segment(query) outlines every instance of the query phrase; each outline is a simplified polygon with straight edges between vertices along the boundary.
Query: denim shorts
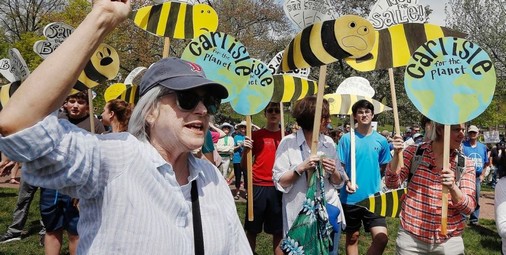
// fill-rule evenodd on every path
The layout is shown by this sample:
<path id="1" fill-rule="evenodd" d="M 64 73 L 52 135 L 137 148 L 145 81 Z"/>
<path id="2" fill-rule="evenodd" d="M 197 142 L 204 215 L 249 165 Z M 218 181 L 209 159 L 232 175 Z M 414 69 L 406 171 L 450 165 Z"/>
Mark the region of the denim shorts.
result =
<path id="1" fill-rule="evenodd" d="M 45 227 L 48 232 L 56 231 L 62 229 L 67 230 L 70 234 L 74 235 L 78 235 L 77 228 L 79 217 L 79 212 L 77 208 L 73 206 L 71 197 L 60 193 L 58 191 L 51 189 L 41 188 L 40 209 L 41 217 Z"/>

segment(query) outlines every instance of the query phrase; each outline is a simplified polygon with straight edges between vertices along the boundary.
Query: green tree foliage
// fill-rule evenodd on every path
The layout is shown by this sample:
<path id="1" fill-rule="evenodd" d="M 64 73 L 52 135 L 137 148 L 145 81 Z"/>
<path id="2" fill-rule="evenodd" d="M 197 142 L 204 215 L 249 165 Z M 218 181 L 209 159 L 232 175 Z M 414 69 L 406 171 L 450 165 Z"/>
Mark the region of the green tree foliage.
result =
<path id="1" fill-rule="evenodd" d="M 483 126 L 494 127 L 498 125 L 506 123 L 506 110 L 504 106 L 506 102 L 506 0 L 483 0 L 479 1 L 469 0 L 450 0 L 446 7 L 447 18 L 446 21 L 449 26 L 457 30 L 468 33 L 468 40 L 476 43 L 487 52 L 494 63 L 497 75 L 497 83 L 494 98 L 492 103 L 486 111 L 472 122 Z"/>
<path id="2" fill-rule="evenodd" d="M 42 28 L 42 17 L 59 9 L 63 6 L 65 6 L 65 0 L 4 0 L 0 2 L 0 24 L 3 28 L 6 35 L 6 38 L 10 44 L 23 39 L 22 34 L 29 32 L 34 32 Z"/>

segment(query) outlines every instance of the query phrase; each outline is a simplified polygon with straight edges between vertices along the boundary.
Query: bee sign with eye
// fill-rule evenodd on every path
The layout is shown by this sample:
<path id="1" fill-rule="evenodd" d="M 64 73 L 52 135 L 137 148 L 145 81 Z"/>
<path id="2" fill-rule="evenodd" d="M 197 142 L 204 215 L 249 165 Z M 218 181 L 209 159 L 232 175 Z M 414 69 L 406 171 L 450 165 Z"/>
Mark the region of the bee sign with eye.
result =
<path id="1" fill-rule="evenodd" d="M 323 22 L 315 23 L 307 27 L 294 38 L 287 47 L 284 52 L 281 66 L 283 71 L 326 65 L 345 58 L 359 58 L 367 55 L 373 47 L 375 40 L 375 35 L 374 30 L 370 22 L 359 16 L 353 15 L 346 15 L 334 20 L 328 20 Z"/>
<path id="2" fill-rule="evenodd" d="M 201 35 L 191 41 L 187 46 L 182 54 L 181 58 L 190 62 L 196 63 L 202 67 L 208 79 L 218 82 L 225 86 L 229 92 L 229 96 L 221 102 L 229 102 L 235 98 L 248 84 L 252 70 L 252 61 L 246 48 L 243 44 L 233 37 L 227 34 L 219 32 L 209 32 Z"/>
<path id="3" fill-rule="evenodd" d="M 80 75 L 78 80 L 74 86 L 74 90 L 70 93 L 76 93 L 79 91 L 84 91 L 88 89 L 96 86 L 103 82 L 113 79 L 118 74 L 120 65 L 119 56 L 116 50 L 112 47 L 104 43 L 102 43 L 97 49 L 88 62 L 83 71 Z"/>
<path id="4" fill-rule="evenodd" d="M 429 41 L 418 48 L 413 54 L 406 68 L 404 82 L 407 95 L 419 111 L 430 119 L 446 125 L 464 123 L 473 119 L 482 113 L 492 101 L 496 83 L 496 75 L 495 68 L 488 54 L 476 44 L 466 40 L 453 37 L 445 37 Z"/>

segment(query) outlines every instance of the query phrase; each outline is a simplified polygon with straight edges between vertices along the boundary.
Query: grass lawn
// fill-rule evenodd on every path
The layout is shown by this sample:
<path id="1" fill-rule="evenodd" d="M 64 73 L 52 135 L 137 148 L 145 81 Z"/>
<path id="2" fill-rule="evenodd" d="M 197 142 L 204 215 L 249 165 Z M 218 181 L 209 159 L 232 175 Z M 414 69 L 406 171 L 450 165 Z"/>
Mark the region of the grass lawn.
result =
<path id="1" fill-rule="evenodd" d="M 463 235 L 467 255 L 479 255 L 500 254 L 501 241 L 497 233 L 494 221 L 481 219 L 479 227 L 467 227 Z M 44 254 L 43 248 L 38 245 L 38 231 L 40 230 L 39 219 L 40 219 L 38 207 L 39 196 L 37 193 L 30 209 L 30 213 L 25 227 L 26 235 L 21 241 L 12 242 L 4 244 L 0 244 L 0 255 L 19 255 Z M 0 188 L 0 198 L 2 202 L 0 204 L 0 234 L 3 234 L 12 220 L 12 213 L 14 209 L 17 197 L 17 189 L 4 188 Z M 388 219 L 389 242 L 384 254 L 395 254 L 395 241 L 398 228 L 398 219 Z M 272 254 L 272 241 L 270 236 L 262 233 L 257 239 L 257 254 L 262 255 Z M 360 254 L 365 254 L 370 242 L 370 235 L 362 232 L 359 250 Z M 242 222 L 244 221 L 246 203 L 237 203 L 237 210 Z M 344 249 L 344 235 L 342 235 L 340 246 L 340 254 L 345 254 Z M 68 254 L 66 241 L 63 246 L 62 254 Z M 169 250 L 167 254 L 171 254 Z"/>

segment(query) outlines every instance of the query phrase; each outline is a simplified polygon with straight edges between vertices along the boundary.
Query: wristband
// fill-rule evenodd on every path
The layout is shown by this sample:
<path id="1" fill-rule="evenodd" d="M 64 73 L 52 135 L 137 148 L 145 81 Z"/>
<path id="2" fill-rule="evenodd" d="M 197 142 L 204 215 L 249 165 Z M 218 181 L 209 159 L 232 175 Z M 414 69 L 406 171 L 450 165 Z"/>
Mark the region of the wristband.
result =
<path id="1" fill-rule="evenodd" d="M 298 172 L 296 168 L 293 170 L 298 176 L 299 176 L 303 175 L 299 172 Z"/>

